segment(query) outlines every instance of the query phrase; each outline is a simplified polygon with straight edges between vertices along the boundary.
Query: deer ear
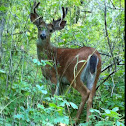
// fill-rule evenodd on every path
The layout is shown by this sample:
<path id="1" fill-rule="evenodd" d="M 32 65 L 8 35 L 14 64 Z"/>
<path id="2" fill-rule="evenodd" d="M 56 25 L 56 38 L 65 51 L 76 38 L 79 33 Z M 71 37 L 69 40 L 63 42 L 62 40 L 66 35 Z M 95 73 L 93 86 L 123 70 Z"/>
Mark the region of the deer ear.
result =
<path id="1" fill-rule="evenodd" d="M 33 13 L 30 13 L 30 19 L 32 23 L 37 17 L 37 15 Z"/>
<path id="2" fill-rule="evenodd" d="M 30 15 L 30 19 L 33 24 L 38 25 L 39 21 L 40 20 L 36 18 L 38 18 L 38 15 L 34 13 L 31 13 Z"/>
<path id="3" fill-rule="evenodd" d="M 60 28 L 63 29 L 65 27 L 66 23 L 66 21 L 62 21 L 60 24 Z"/>
<path id="4" fill-rule="evenodd" d="M 53 26 L 54 30 L 61 30 L 65 27 L 66 23 L 66 21 L 59 21 L 62 19 L 59 19 L 55 21 L 53 19 Z"/>

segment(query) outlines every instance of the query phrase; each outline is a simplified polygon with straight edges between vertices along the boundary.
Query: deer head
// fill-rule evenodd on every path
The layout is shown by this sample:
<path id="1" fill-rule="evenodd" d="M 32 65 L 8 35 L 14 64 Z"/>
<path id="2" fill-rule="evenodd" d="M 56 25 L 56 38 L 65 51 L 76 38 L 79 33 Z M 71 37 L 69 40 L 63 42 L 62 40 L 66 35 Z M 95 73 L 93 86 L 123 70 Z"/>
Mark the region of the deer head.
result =
<path id="1" fill-rule="evenodd" d="M 37 26 L 38 30 L 38 38 L 40 38 L 42 40 L 48 40 L 50 38 L 51 34 L 52 33 L 57 30 L 61 30 L 65 27 L 66 23 L 66 21 L 64 19 L 67 13 L 68 8 L 66 8 L 62 7 L 62 11 L 63 13 L 62 17 L 57 20 L 55 20 L 53 19 L 52 23 L 47 24 L 45 23 L 47 22 L 43 21 L 43 17 L 39 16 L 36 11 L 36 7 L 37 9 L 38 7 L 40 3 L 41 2 L 36 3 L 35 1 L 32 11 L 33 9 L 33 13 L 30 14 L 30 18 L 31 22 Z"/>

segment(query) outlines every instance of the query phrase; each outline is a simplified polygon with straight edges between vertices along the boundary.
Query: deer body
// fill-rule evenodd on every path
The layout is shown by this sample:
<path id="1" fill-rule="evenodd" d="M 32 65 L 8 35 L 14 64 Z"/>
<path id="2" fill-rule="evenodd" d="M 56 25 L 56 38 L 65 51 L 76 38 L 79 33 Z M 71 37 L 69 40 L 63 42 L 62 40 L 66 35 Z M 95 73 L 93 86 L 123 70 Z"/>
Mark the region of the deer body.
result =
<path id="1" fill-rule="evenodd" d="M 66 23 L 66 21 L 62 20 L 66 17 L 67 9 L 62 8 L 63 14 L 62 18 L 61 18 L 57 20 L 53 20 L 53 23 L 49 24 L 47 24 L 40 18 L 39 17 L 35 10 L 38 6 L 41 3 L 36 4 L 35 2 L 34 7 L 34 13 L 31 13 L 30 16 L 31 21 L 37 26 L 38 30 L 38 31 L 37 54 L 40 61 L 45 59 L 46 60 L 51 60 L 55 63 L 54 67 L 49 67 L 51 66 L 47 65 L 44 67 L 42 67 L 42 72 L 46 79 L 50 79 L 52 83 L 57 84 L 55 93 L 60 95 L 60 86 L 64 86 L 67 84 L 72 85 L 72 87 L 76 89 L 81 95 L 82 99 L 76 116 L 76 121 L 78 121 L 84 106 L 87 100 L 87 114 L 86 121 L 90 120 L 89 119 L 88 117 L 90 114 L 89 110 L 92 106 L 93 98 L 95 94 L 96 86 L 101 70 L 101 59 L 100 55 L 96 49 L 89 47 L 75 48 L 77 49 L 67 48 L 58 48 L 51 45 L 50 41 L 51 33 L 57 30 L 59 30 L 63 29 Z"/>

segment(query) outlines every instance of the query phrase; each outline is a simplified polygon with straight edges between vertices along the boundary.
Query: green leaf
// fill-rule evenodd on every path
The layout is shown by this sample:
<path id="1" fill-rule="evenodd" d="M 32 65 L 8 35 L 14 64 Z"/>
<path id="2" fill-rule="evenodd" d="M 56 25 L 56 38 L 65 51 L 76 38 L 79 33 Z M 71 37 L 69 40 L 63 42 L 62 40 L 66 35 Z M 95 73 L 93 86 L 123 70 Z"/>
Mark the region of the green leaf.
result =
<path id="1" fill-rule="evenodd" d="M 78 109 L 78 106 L 72 102 L 70 102 L 70 104 L 74 109 Z"/>
<path id="2" fill-rule="evenodd" d="M 36 59 L 33 59 L 33 62 L 38 65 L 41 65 L 40 61 Z"/>
<path id="3" fill-rule="evenodd" d="M 1 70 L 0 69 L 0 73 L 7 73 L 5 71 Z"/>
<path id="4" fill-rule="evenodd" d="M 65 106 L 65 104 L 69 106 L 71 104 L 65 100 L 63 100 L 63 102 L 59 105 L 63 107 Z"/>
<path id="5" fill-rule="evenodd" d="M 43 94 L 47 94 L 47 91 L 43 89 L 43 86 L 37 85 L 36 86 L 41 93 Z"/>
<path id="6" fill-rule="evenodd" d="M 38 104 L 37 107 L 43 110 L 44 110 L 44 106 L 40 104 Z"/>
<path id="7" fill-rule="evenodd" d="M 52 107 L 57 108 L 57 105 L 54 103 L 49 103 L 49 106 Z"/>
<path id="8" fill-rule="evenodd" d="M 36 87 L 40 90 L 43 88 L 39 85 L 36 85 Z"/>
<path id="9" fill-rule="evenodd" d="M 45 66 L 46 65 L 46 61 L 45 60 L 41 60 L 42 66 Z"/>
<path id="10" fill-rule="evenodd" d="M 80 123 L 79 126 L 89 126 L 88 122 L 86 123 Z"/>
<path id="11" fill-rule="evenodd" d="M 50 101 L 52 99 L 50 97 L 46 97 L 45 100 Z"/>
<path id="12" fill-rule="evenodd" d="M 37 59 L 33 59 L 33 62 L 36 63 L 39 61 Z"/>
<path id="13" fill-rule="evenodd" d="M 108 114 L 112 113 L 109 111 L 111 110 L 106 109 L 105 108 L 105 112 Z"/>
<path id="14" fill-rule="evenodd" d="M 12 124 L 6 123 L 6 126 L 12 126 Z"/>
<path id="15" fill-rule="evenodd" d="M 104 85 L 109 86 L 110 84 L 108 82 L 104 82 Z"/>
<path id="16" fill-rule="evenodd" d="M 55 124 L 60 123 L 67 124 L 68 126 L 69 122 L 69 117 L 67 116 L 57 116 L 54 120 L 54 122 Z"/>
<path id="17" fill-rule="evenodd" d="M 102 114 L 108 116 L 108 117 L 112 117 L 116 119 L 119 118 L 120 114 L 117 113 L 117 112 L 110 110 L 105 110 L 106 113 Z"/>
<path id="18" fill-rule="evenodd" d="M 53 63 L 49 61 L 46 61 L 46 65 L 47 64 L 51 66 L 53 66 Z"/>
<path id="19" fill-rule="evenodd" d="M 0 11 L 6 11 L 7 9 L 8 8 L 4 6 L 0 6 Z"/>
<path id="20" fill-rule="evenodd" d="M 113 122 L 111 121 L 98 121 L 96 125 L 94 126 L 113 126 Z"/>
<path id="21" fill-rule="evenodd" d="M 58 111 L 60 115 L 63 115 L 63 109 L 65 108 L 61 107 L 57 107 L 57 111 Z"/>
<path id="22" fill-rule="evenodd" d="M 101 114 L 99 110 L 95 109 L 90 109 L 90 112 L 96 112 L 100 114 Z"/>
<path id="23" fill-rule="evenodd" d="M 44 94 L 47 94 L 47 91 L 46 90 L 42 90 L 40 91 Z"/>
<path id="24" fill-rule="evenodd" d="M 14 115 L 15 120 L 16 119 L 20 119 L 19 120 L 24 118 L 24 115 L 22 114 L 16 114 L 18 115 Z"/>
<path id="25" fill-rule="evenodd" d="M 124 126 L 124 124 L 119 122 L 118 120 L 116 123 L 117 126 Z"/>
<path id="26" fill-rule="evenodd" d="M 116 107 L 112 109 L 112 111 L 116 111 L 115 112 L 119 110 L 119 109 L 120 108 Z"/>

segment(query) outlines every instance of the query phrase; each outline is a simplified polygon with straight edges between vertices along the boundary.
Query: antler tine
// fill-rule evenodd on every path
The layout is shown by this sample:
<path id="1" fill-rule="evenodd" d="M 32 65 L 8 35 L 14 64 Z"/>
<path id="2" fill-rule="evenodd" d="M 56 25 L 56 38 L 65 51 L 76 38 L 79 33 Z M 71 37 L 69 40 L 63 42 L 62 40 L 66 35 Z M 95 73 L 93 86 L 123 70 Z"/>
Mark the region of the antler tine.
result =
<path id="1" fill-rule="evenodd" d="M 40 3 L 39 1 L 36 5 L 36 1 L 35 0 L 33 8 L 34 12 L 34 13 L 38 15 L 36 12 L 36 7 L 37 9 Z"/>
<path id="2" fill-rule="evenodd" d="M 55 21 L 53 17 L 53 22 L 60 21 L 62 21 L 66 16 L 68 10 L 67 6 L 64 10 L 64 7 L 62 7 L 62 11 L 63 13 L 62 17 L 56 20 Z"/>
<path id="3" fill-rule="evenodd" d="M 65 10 L 63 6 L 62 9 L 63 14 L 62 19 L 64 19 L 67 13 L 68 10 L 67 6 Z"/>

